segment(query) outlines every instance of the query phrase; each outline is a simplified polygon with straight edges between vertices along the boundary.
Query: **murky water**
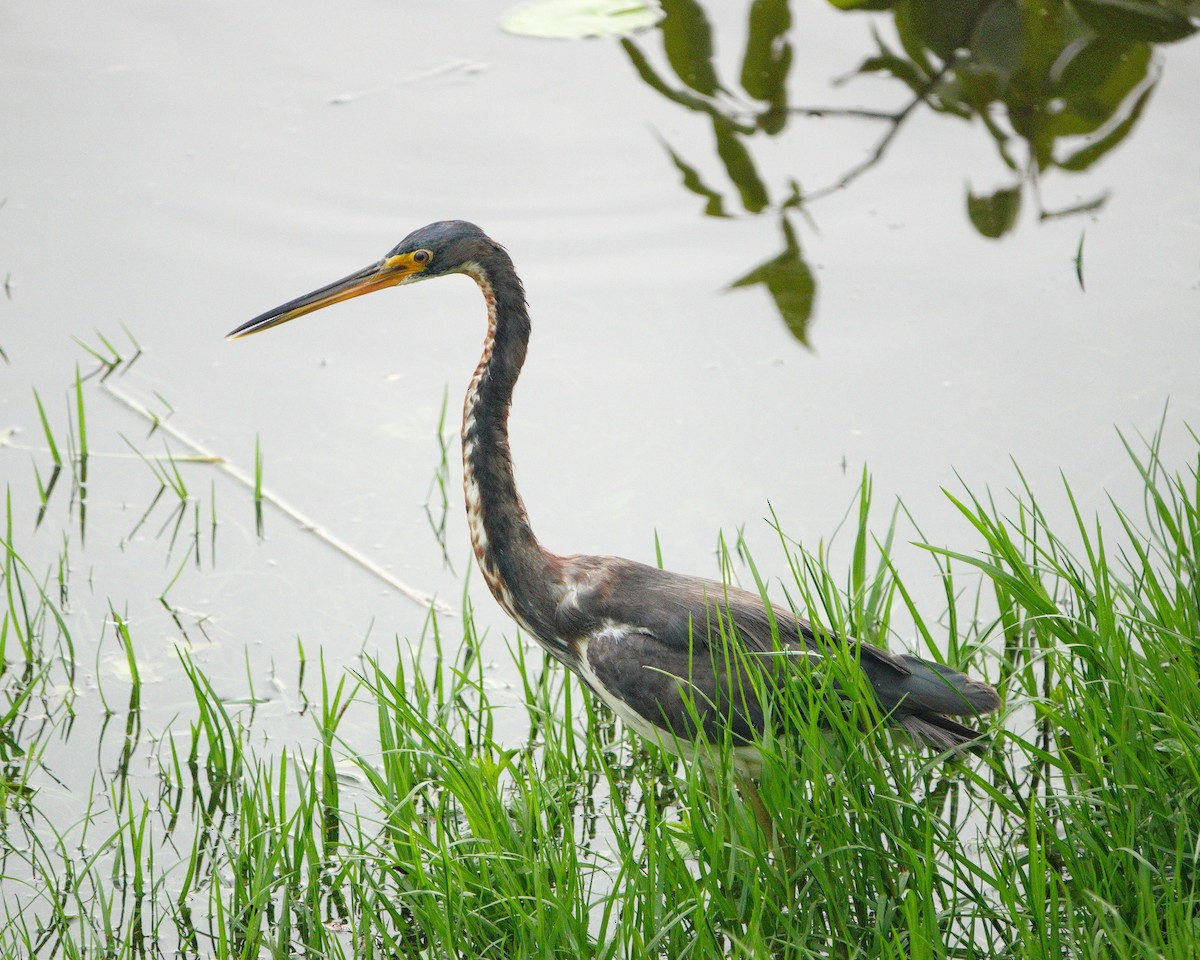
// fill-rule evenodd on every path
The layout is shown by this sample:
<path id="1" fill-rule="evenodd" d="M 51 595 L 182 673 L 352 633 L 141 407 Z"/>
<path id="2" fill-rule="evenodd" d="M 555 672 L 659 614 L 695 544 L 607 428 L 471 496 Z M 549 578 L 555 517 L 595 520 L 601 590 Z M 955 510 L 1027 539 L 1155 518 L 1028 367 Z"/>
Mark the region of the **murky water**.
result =
<path id="1" fill-rule="evenodd" d="M 436 435 L 444 390 L 453 423 L 483 335 L 482 302 L 468 280 L 431 284 L 356 301 L 241 344 L 222 337 L 248 317 L 375 259 L 413 228 L 433 219 L 470 218 L 510 248 L 530 295 L 536 332 L 512 421 L 519 483 L 537 531 L 549 548 L 653 559 L 656 531 L 669 567 L 712 576 L 717 533 L 744 528 L 763 568 L 772 569 L 771 506 L 791 535 L 811 544 L 833 532 L 868 466 L 878 503 L 902 497 L 931 541 L 970 551 L 974 542 L 940 488 L 1015 486 L 1011 456 L 1053 506 L 1062 470 L 1089 511 L 1138 486 L 1114 430 L 1153 432 L 1166 408 L 1168 452 L 1200 418 L 1197 141 L 1200 47 L 1185 42 L 1153 53 L 1157 86 L 1127 140 L 1091 170 L 1025 179 L 1017 222 L 1001 240 L 986 239 L 967 217 L 967 198 L 1017 183 L 981 122 L 915 108 L 874 165 L 844 188 L 782 215 L 792 179 L 807 193 L 830 187 L 868 158 L 890 127 L 876 118 L 791 116 L 780 134 L 740 140 L 770 202 L 763 213 L 717 152 L 712 114 L 686 108 L 638 76 L 640 55 L 677 94 L 696 94 L 674 75 L 656 31 L 632 41 L 546 42 L 505 35 L 496 26 L 508 2 L 405 8 L 366 2 L 166 5 L 119 1 L 99 6 L 3 4 L 0 171 L 0 267 L 12 292 L 0 305 L 0 429 L 20 429 L 0 455 L 0 474 L 13 499 L 15 543 L 37 571 L 69 555 L 64 589 L 92 684 L 121 684 L 122 652 L 105 623 L 113 608 L 131 619 L 147 683 L 178 685 L 176 643 L 240 691 L 249 677 L 271 697 L 258 721 L 301 738 L 294 678 L 297 642 L 337 663 L 420 632 L 425 612 L 270 508 L 258 540 L 251 493 L 208 464 L 181 464 L 192 501 L 178 517 L 170 495 L 150 508 L 162 480 L 132 451 L 189 453 L 91 382 L 86 389 L 90 454 L 85 542 L 66 479 L 38 530 L 35 470 L 49 470 L 32 387 L 58 430 L 73 413 L 75 364 L 87 374 L 106 337 L 128 358 L 131 333 L 145 353 L 109 380 L 183 433 L 252 474 L 259 439 L 266 487 L 407 583 L 458 604 L 469 552 L 451 449 L 447 568 L 424 511 L 442 457 Z M 807 4 L 793 12 L 790 104 L 900 111 L 912 96 L 883 75 L 834 84 L 875 53 L 868 19 Z M 787 248 L 784 215 L 816 292 L 803 348 L 764 287 L 726 288 Z M 737 89 L 747 30 L 738 4 L 710 8 L 724 123 L 754 119 L 751 99 Z M 512 630 L 474 576 L 470 594 L 493 639 Z M 707 217 L 671 151 L 735 217 Z M 1092 213 L 1039 220 L 1037 197 L 1046 211 L 1108 199 Z M 68 756 L 47 758 L 70 787 L 88 780 L 65 774 Z M 83 697 L 80 716 L 99 716 L 98 699 Z"/>

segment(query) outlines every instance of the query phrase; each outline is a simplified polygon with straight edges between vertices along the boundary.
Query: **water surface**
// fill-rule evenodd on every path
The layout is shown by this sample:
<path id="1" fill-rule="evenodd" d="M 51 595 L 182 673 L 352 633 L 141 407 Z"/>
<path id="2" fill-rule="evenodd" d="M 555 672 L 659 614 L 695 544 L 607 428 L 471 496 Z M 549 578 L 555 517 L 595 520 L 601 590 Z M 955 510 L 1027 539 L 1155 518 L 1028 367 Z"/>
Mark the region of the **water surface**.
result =
<path id="1" fill-rule="evenodd" d="M 122 690 L 121 655 L 110 626 L 114 608 L 133 623 L 147 681 L 176 689 L 178 644 L 238 694 L 250 678 L 269 701 L 256 721 L 278 737 L 309 737 L 294 679 L 297 641 L 336 665 L 420 632 L 427 613 L 269 508 L 260 540 L 251 493 L 208 464 L 181 465 L 192 497 L 181 526 L 168 496 L 140 523 L 162 483 L 132 451 L 187 453 L 90 381 L 86 385 L 90 450 L 85 534 L 66 480 L 38 529 L 35 472 L 49 469 L 32 387 L 59 431 L 72 414 L 75 367 L 90 373 L 101 335 L 131 355 L 130 333 L 145 352 L 111 381 L 194 440 L 252 473 L 259 440 L 267 488 L 401 579 L 458 605 L 470 559 L 454 448 L 449 461 L 448 566 L 424 510 L 441 461 L 437 424 L 448 389 L 450 432 L 483 335 L 483 304 L 469 280 L 455 279 L 358 300 L 240 344 L 223 335 L 252 315 L 376 259 L 412 228 L 439 218 L 473 219 L 509 248 L 526 284 L 536 326 L 511 425 L 520 487 L 540 538 L 553 549 L 654 559 L 656 533 L 669 567 L 714 576 L 716 537 L 743 530 L 765 572 L 786 572 L 765 517 L 773 509 L 789 534 L 810 547 L 834 533 L 866 467 L 885 510 L 901 497 L 930 541 L 970 552 L 975 540 L 940 490 L 966 482 L 1000 494 L 1017 483 L 1011 459 L 1062 516 L 1059 471 L 1070 477 L 1086 513 L 1139 488 L 1115 431 L 1152 433 L 1166 412 L 1166 458 L 1189 454 L 1184 423 L 1200 423 L 1197 239 L 1200 205 L 1194 166 L 1200 48 L 1185 42 L 1155 51 L 1157 87 L 1127 141 L 1083 174 L 1049 170 L 1037 185 L 1045 210 L 1108 199 L 1091 214 L 1041 220 L 1028 183 L 1020 216 L 1002 239 L 986 239 L 967 217 L 966 193 L 986 194 L 1013 182 L 982 124 L 916 109 L 874 169 L 788 217 L 817 291 L 803 347 L 763 287 L 727 288 L 782 249 L 779 211 L 748 215 L 715 149 L 711 122 L 647 86 L 616 41 L 546 43 L 500 32 L 503 2 L 412 8 L 361 2 L 173 5 L 120 1 L 99 7 L 5 4 L 0 105 L 8 132 L 0 149 L 0 271 L 11 276 L 11 297 L 0 302 L 0 428 L 18 427 L 0 463 L 13 503 L 15 541 L 34 570 L 50 570 L 65 555 L 67 610 L 88 680 L 76 709 L 90 721 L 102 715 L 96 685 Z M 873 51 L 869 19 L 810 4 L 794 11 L 789 103 L 899 109 L 907 91 L 879 76 L 843 80 Z M 753 159 L 777 206 L 793 178 L 808 192 L 833 184 L 870 154 L 882 131 L 870 120 L 794 117 L 780 136 L 754 138 Z M 747 34 L 742 10 L 708 9 L 720 76 L 735 82 Z M 737 216 L 709 217 L 668 152 L 685 159 Z M 475 575 L 468 591 L 491 642 L 513 632 Z M 68 803 L 91 775 L 65 748 L 48 758 Z M 936 606 L 940 586 L 919 550 L 900 549 L 911 585 Z M 633 41 L 664 76 L 671 77 L 659 34 Z M 157 731 L 172 719 L 169 694 L 146 720 Z M 1082 237 L 1083 290 L 1075 268 Z"/>

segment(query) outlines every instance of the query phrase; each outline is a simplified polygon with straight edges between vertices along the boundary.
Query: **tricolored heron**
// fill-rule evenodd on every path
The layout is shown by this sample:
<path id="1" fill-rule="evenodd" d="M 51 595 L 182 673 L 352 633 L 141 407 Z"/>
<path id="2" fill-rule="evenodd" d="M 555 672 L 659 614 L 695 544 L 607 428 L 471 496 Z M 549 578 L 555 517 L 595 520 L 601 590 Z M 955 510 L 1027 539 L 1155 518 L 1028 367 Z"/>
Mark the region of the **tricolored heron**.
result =
<path id="1" fill-rule="evenodd" d="M 507 426 L 514 387 L 525 359 L 531 326 L 523 286 L 506 251 L 474 224 L 444 220 L 412 232 L 376 264 L 255 317 L 228 335 L 241 338 L 367 292 L 450 274 L 465 274 L 479 285 L 487 305 L 488 327 L 481 358 L 466 394 L 462 428 L 465 499 L 473 550 L 490 590 L 503 609 L 552 656 L 580 676 L 586 685 L 635 731 L 672 751 L 688 754 L 698 737 L 719 742 L 726 735 L 737 745 L 735 767 L 760 824 L 770 833 L 770 819 L 750 781 L 759 775 L 762 760 L 753 744 L 763 731 L 771 685 L 800 674 L 793 664 L 820 662 L 836 648 L 789 610 L 765 606 L 761 596 L 701 578 L 681 575 L 620 558 L 582 555 L 560 556 L 545 550 L 535 538 L 515 483 Z M 994 688 L 942 665 L 852 642 L 835 646 L 854 657 L 888 722 L 940 751 L 975 745 L 982 735 L 951 717 L 985 714 L 1000 705 Z M 753 683 L 745 672 L 755 663 L 772 665 Z"/>

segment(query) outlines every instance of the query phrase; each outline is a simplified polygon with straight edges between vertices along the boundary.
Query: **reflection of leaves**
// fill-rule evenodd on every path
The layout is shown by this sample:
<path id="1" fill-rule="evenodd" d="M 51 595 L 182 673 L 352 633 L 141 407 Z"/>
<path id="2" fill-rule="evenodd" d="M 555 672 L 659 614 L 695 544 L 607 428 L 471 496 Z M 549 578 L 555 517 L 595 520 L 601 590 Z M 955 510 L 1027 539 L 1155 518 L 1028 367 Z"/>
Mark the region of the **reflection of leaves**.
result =
<path id="1" fill-rule="evenodd" d="M 943 60 L 951 59 L 958 49 L 967 48 L 977 23 L 991 4 L 990 0 L 958 0 L 948 3 L 943 0 L 906 0 L 900 5 L 905 11 L 913 32 L 927 48 Z"/>
<path id="2" fill-rule="evenodd" d="M 1127 117 L 1107 134 L 1058 163 L 1061 168 L 1072 171 L 1081 171 L 1087 169 L 1124 139 L 1139 119 L 1145 105 L 1154 89 L 1153 85 L 1148 87 L 1141 93 Z"/>
<path id="3" fill-rule="evenodd" d="M 858 73 L 886 73 L 902 81 L 913 92 L 919 94 L 927 87 L 928 78 L 914 63 L 892 52 L 877 34 L 875 38 L 880 51 L 878 55 L 867 58 L 858 68 Z"/>
<path id="4" fill-rule="evenodd" d="M 1197 28 L 1189 19 L 1189 6 L 1194 12 L 1194 6 L 1185 0 L 1071 0 L 1071 4 L 1088 24 L 1101 33 L 1158 43 L 1176 41 L 1194 34 Z"/>
<path id="5" fill-rule="evenodd" d="M 989 196 L 977 196 L 969 191 L 967 202 L 968 215 L 972 223 L 981 235 L 995 239 L 1010 231 L 1015 224 L 1020 210 L 1021 188 L 1018 186 L 999 190 Z"/>
<path id="6" fill-rule="evenodd" d="M 933 75 L 936 69 L 926 53 L 930 47 L 921 34 L 920 27 L 921 21 L 910 4 L 901 2 L 892 13 L 898 37 L 905 52 L 922 75 L 928 77 Z"/>
<path id="7" fill-rule="evenodd" d="M 786 81 L 792 60 L 792 49 L 785 37 L 792 23 L 787 0 L 753 0 L 749 14 L 749 30 L 740 77 L 741 86 L 751 97 L 770 104 L 770 109 L 758 119 L 760 127 L 769 134 L 780 133 L 787 121 L 787 98 Z"/>
<path id="8" fill-rule="evenodd" d="M 1059 135 L 1086 134 L 1096 131 L 1113 117 L 1126 97 L 1146 80 L 1151 58 L 1150 48 L 1144 43 L 1131 43 L 1120 38 L 1097 37 L 1082 47 L 1063 67 L 1055 91 L 1062 104 L 1047 128 Z"/>
<path id="9" fill-rule="evenodd" d="M 1016 0 L 1001 0 L 989 7 L 980 19 L 972 37 L 970 49 L 977 65 L 1005 81 L 1009 80 L 1021 67 L 1025 49 L 1022 14 Z"/>
<path id="10" fill-rule="evenodd" d="M 1193 31 L 1187 14 L 1198 6 L 1194 0 L 965 0 L 950 5 L 941 0 L 894 0 L 888 4 L 904 54 L 895 53 L 876 35 L 879 54 L 864 61 L 858 72 L 890 73 L 932 109 L 983 122 L 1006 165 L 1028 178 L 1055 166 L 1072 172 L 1086 169 L 1123 141 L 1135 125 L 1156 82 L 1151 79 L 1153 49 L 1146 39 L 1176 39 Z M 985 236 L 998 237 L 1011 228 L 1016 199 L 1008 189 L 989 197 L 969 197 L 968 210 L 973 223 Z M 1027 145 L 1028 164 L 1013 156 L 1011 146 L 1019 138 Z M 881 4 L 828 0 L 842 9 L 874 8 Z M 1067 138 L 1095 138 L 1082 144 Z"/>
<path id="11" fill-rule="evenodd" d="M 718 153 L 730 178 L 738 189 L 743 206 L 748 212 L 757 213 L 764 209 L 769 202 L 766 186 L 758 175 L 749 152 L 738 136 L 736 128 L 722 118 L 714 116 L 713 123 Z"/>
<path id="12" fill-rule="evenodd" d="M 742 69 L 742 81 L 748 95 L 769 105 L 750 124 L 739 119 L 731 111 L 714 66 L 712 29 L 702 7 L 694 0 L 662 0 L 665 17 L 659 26 L 667 62 L 684 87 L 675 89 L 659 73 L 637 45 L 626 39 L 621 43 L 642 80 L 671 101 L 711 118 L 718 155 L 728 176 L 737 189 L 742 207 L 750 213 L 760 213 L 770 205 L 769 193 L 742 138 L 763 131 L 772 134 L 781 131 L 787 119 L 786 81 L 792 54 L 785 35 L 791 23 L 787 0 L 755 0 L 751 7 L 750 28 Z M 727 216 L 723 196 L 704 182 L 698 170 L 668 146 L 672 161 L 683 176 L 684 188 L 705 198 L 707 215 Z"/>
<path id="13" fill-rule="evenodd" d="M 1107 192 L 1095 197 L 1058 210 L 1041 210 L 1040 219 L 1045 220 L 1059 219 L 1086 213 L 1094 212 L 1102 208 L 1109 198 Z"/>
<path id="14" fill-rule="evenodd" d="M 1036 187 L 1047 170 L 1084 171 L 1123 141 L 1137 123 L 1157 81 L 1152 41 L 1176 39 L 1195 31 L 1189 18 L 1200 8 L 1200 0 L 894 0 L 826 0 L 833 7 L 847 11 L 889 11 L 895 31 L 887 41 L 872 27 L 877 52 L 862 61 L 857 73 L 890 75 L 910 91 L 906 102 L 892 110 L 789 106 L 788 75 L 793 61 L 791 0 L 751 0 L 738 84 L 722 84 L 714 57 L 714 31 L 700 0 L 660 0 L 665 18 L 660 24 L 662 54 L 656 64 L 632 41 L 621 42 L 642 81 L 671 101 L 711 120 L 720 165 L 739 193 L 736 201 L 719 177 L 690 162 L 663 143 L 687 190 L 704 200 L 706 215 L 718 217 L 772 211 L 783 217 L 785 250 L 734 283 L 736 287 L 765 284 L 793 335 L 806 343 L 816 284 L 787 218 L 789 209 L 804 211 L 812 202 L 844 188 L 880 163 L 910 117 L 922 108 L 979 123 L 1012 175 L 1010 186 L 979 197 L 968 190 L 966 208 L 973 227 L 984 237 L 999 238 L 1014 230 L 1025 199 L 1043 220 L 1098 209 L 1107 199 L 1103 194 L 1057 210 L 1047 210 Z M 754 136 L 780 134 L 793 115 L 851 117 L 886 125 L 873 150 L 833 183 L 801 193 L 796 185 L 768 189 L 754 161 Z"/>
<path id="15" fill-rule="evenodd" d="M 628 39 L 622 39 L 621 44 L 639 76 L 646 84 L 666 98 L 692 111 L 704 113 L 711 116 L 724 118 L 724 114 L 713 104 L 705 98 L 686 90 L 675 90 L 662 79 L 638 46 Z M 732 120 L 728 120 L 739 130 L 746 133 L 753 133 L 754 127 L 738 124 Z"/>
<path id="16" fill-rule="evenodd" d="M 686 189 L 706 199 L 705 214 L 714 217 L 727 217 L 722 196 L 704 183 L 698 171 L 684 160 L 668 145 L 664 141 L 663 146 L 668 152 L 675 166 L 683 175 L 683 184 Z"/>
<path id="17" fill-rule="evenodd" d="M 1081 232 L 1080 238 L 1074 262 L 1076 275 L 1081 291 L 1085 291 L 1085 286 L 1083 272 L 1083 253 L 1085 236 L 1085 232 Z"/>
<path id="18" fill-rule="evenodd" d="M 804 345 L 808 345 L 807 331 L 814 304 L 816 284 L 811 268 L 806 263 L 792 227 L 786 217 L 781 220 L 786 244 L 784 251 L 732 283 L 729 288 L 743 288 L 761 284 L 765 285 L 784 321 L 795 338 Z"/>
<path id="19" fill-rule="evenodd" d="M 660 25 L 665 52 L 672 69 L 687 86 L 706 96 L 714 96 L 721 86 L 712 63 L 713 51 L 712 31 L 704 11 L 695 0 L 662 0 L 662 7 L 666 15 Z"/>

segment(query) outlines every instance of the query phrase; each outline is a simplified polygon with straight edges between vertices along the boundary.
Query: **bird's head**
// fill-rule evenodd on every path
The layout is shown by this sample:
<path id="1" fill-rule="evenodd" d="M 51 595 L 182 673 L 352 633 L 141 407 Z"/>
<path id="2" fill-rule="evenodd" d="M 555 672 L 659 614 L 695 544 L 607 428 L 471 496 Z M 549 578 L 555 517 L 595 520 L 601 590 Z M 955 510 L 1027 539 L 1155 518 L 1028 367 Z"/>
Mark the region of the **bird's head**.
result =
<path id="1" fill-rule="evenodd" d="M 379 261 L 357 272 L 263 313 L 238 327 L 227 335 L 230 340 L 245 337 L 339 302 L 384 288 L 463 271 L 499 248 L 478 226 L 465 221 L 451 220 L 432 223 L 411 233 Z"/>

